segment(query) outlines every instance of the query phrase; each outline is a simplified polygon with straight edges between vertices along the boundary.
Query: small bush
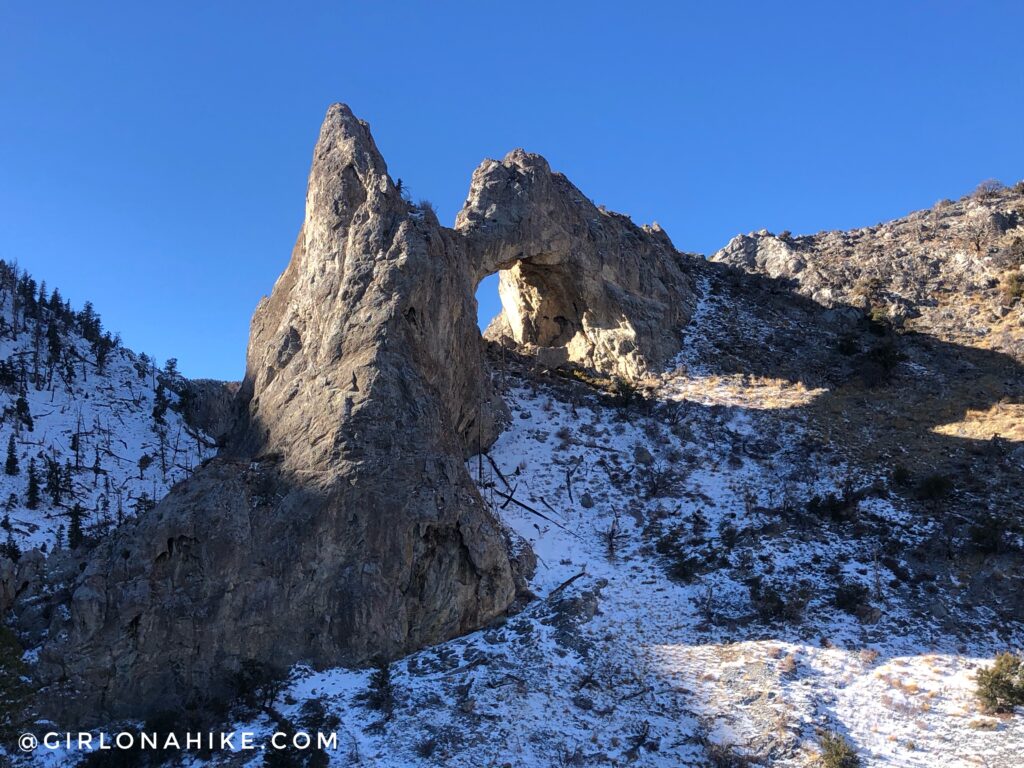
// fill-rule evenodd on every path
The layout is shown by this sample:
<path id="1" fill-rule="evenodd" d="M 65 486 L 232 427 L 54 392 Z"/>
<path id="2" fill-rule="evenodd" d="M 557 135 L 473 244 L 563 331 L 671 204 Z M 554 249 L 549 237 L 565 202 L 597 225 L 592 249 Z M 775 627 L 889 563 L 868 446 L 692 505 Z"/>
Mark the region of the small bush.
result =
<path id="1" fill-rule="evenodd" d="M 835 607 L 851 615 L 856 614 L 857 610 L 865 603 L 869 592 L 868 588 L 858 582 L 847 582 L 843 581 L 837 586 L 833 598 L 833 603 Z"/>
<path id="2" fill-rule="evenodd" d="M 1001 304 L 1008 307 L 1013 305 L 1024 297 L 1024 275 L 1020 272 L 1010 272 L 1005 275 L 1002 280 L 1000 286 L 999 296 Z"/>
<path id="3" fill-rule="evenodd" d="M 383 713 L 385 719 L 390 719 L 394 710 L 395 700 L 395 689 L 391 673 L 391 666 L 386 660 L 380 660 L 369 678 L 368 690 L 365 695 L 366 702 L 369 707 Z"/>
<path id="4" fill-rule="evenodd" d="M 981 182 L 976 188 L 974 192 L 974 197 L 983 200 L 987 200 L 1006 189 L 1005 185 L 997 179 L 988 179 Z"/>
<path id="5" fill-rule="evenodd" d="M 819 759 L 819 763 L 822 768 L 859 768 L 862 764 L 853 745 L 842 735 L 832 730 L 823 734 L 821 738 L 822 752 Z"/>
<path id="6" fill-rule="evenodd" d="M 639 388 L 631 381 L 625 378 L 619 377 L 615 377 L 611 385 L 611 391 L 617 402 L 622 408 L 626 408 L 633 404 L 639 399 L 640 395 Z"/>
<path id="7" fill-rule="evenodd" d="M 763 583 L 758 577 L 750 582 L 750 599 L 758 618 L 767 623 L 778 621 L 789 623 L 797 623 L 802 619 L 804 610 L 811 596 L 806 585 L 779 585 Z"/>
<path id="8" fill-rule="evenodd" d="M 978 551 L 984 554 L 998 554 L 1003 548 L 1003 533 L 1006 527 L 1006 522 L 994 515 L 988 513 L 969 528 L 969 536 L 971 543 Z"/>
<path id="9" fill-rule="evenodd" d="M 20 728 L 28 719 L 28 708 L 30 697 L 30 690 L 23 680 L 26 670 L 22 658 L 22 650 L 14 633 L 0 623 L 0 745 L 15 738 Z"/>
<path id="10" fill-rule="evenodd" d="M 249 659 L 242 662 L 239 669 L 233 674 L 229 683 L 239 703 L 250 709 L 264 710 L 272 706 L 278 695 L 283 691 L 286 680 L 286 670 L 265 662 Z"/>
<path id="11" fill-rule="evenodd" d="M 934 473 L 926 476 L 919 482 L 917 489 L 917 495 L 920 500 L 929 501 L 936 501 L 941 500 L 949 496 L 954 491 L 954 485 L 953 480 L 949 476 L 938 473 Z"/>
<path id="12" fill-rule="evenodd" d="M 976 676 L 976 695 L 988 712 L 1002 713 L 1012 712 L 1016 706 L 1024 706 L 1024 658 L 1007 652 L 998 655 L 991 667 L 979 670 Z"/>
<path id="13" fill-rule="evenodd" d="M 912 476 L 910 470 L 906 467 L 902 465 L 896 465 L 893 469 L 891 475 L 891 481 L 894 485 L 905 487 L 910 484 Z"/>

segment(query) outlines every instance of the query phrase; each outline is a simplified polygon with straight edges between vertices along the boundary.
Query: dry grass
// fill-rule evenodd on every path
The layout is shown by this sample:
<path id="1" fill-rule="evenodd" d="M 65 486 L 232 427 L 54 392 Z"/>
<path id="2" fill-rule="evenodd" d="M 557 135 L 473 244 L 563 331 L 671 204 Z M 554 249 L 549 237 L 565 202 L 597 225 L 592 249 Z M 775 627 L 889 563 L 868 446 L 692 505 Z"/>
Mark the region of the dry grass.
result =
<path id="1" fill-rule="evenodd" d="M 1024 404 L 999 402 L 986 410 L 969 410 L 960 421 L 944 424 L 934 427 L 933 432 L 949 436 L 982 440 L 987 440 L 997 436 L 1010 441 L 1019 442 L 1024 441 Z"/>
<path id="2" fill-rule="evenodd" d="M 744 374 L 698 376 L 694 377 L 679 376 L 670 379 L 664 394 L 673 399 L 687 400 L 707 405 L 723 405 L 755 410 L 783 410 L 807 405 L 829 390 L 821 388 L 810 388 L 802 383 L 779 378 L 762 377 Z"/>

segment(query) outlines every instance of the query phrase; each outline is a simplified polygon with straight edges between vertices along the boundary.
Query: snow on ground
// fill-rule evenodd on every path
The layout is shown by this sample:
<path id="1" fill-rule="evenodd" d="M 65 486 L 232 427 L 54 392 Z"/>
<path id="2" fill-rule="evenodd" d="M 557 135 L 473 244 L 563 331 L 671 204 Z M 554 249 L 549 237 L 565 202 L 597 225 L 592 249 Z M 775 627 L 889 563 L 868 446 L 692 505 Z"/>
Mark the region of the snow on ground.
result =
<path id="1" fill-rule="evenodd" d="M 98 371 L 91 346 L 74 328 L 61 328 L 65 359 L 76 361 L 71 366 L 57 365 L 52 376 L 41 362 L 41 387 L 30 379 L 23 392 L 31 417 L 31 428 L 15 414 L 20 385 L 0 389 L 0 464 L 5 456 L 9 439 L 13 434 L 18 462 L 18 474 L 7 474 L 0 465 L 0 517 L 7 516 L 11 538 L 21 550 L 44 546 L 53 548 L 59 528 L 66 545 L 70 510 L 76 502 L 82 506 L 84 533 L 100 535 L 114 524 L 164 496 L 171 486 L 191 473 L 200 462 L 216 453 L 212 440 L 190 428 L 173 408 L 168 406 L 160 424 L 153 416 L 161 375 L 152 362 L 117 345 L 109 354 L 102 372 Z M 46 357 L 46 322 L 29 319 L 14 339 L 9 331 L 0 335 L 0 360 L 32 370 L 36 360 Z M 40 482 L 40 500 L 35 510 L 28 507 L 28 473 L 33 460 Z M 49 462 L 58 465 L 64 487 L 57 502 L 47 488 Z M 11 326 L 11 304 L 9 297 L 0 306 L 8 330 Z M 168 390 L 164 394 L 171 405 L 177 402 L 178 396 Z M 0 544 L 8 536 L 0 531 Z M 41 338 L 42 352 L 35 349 Z M 33 333 L 38 321 L 40 333 Z"/>
<path id="2" fill-rule="evenodd" d="M 851 522 L 779 520 L 776 508 L 785 500 L 841 491 L 851 472 L 829 460 L 811 464 L 799 453 L 800 431 L 741 408 L 673 401 L 681 388 L 666 384 L 659 405 L 618 407 L 565 386 L 526 382 L 507 391 L 513 422 L 488 453 L 494 464 L 474 458 L 466 463 L 498 517 L 535 550 L 538 565 L 530 585 L 536 599 L 502 623 L 409 656 L 391 665 L 397 700 L 390 720 L 361 701 L 371 679 L 369 670 L 296 670 L 276 708 L 294 723 L 313 699 L 338 718 L 339 749 L 331 754 L 333 765 L 414 766 L 707 765 L 711 755 L 750 756 L 765 765 L 806 765 L 815 758 L 822 731 L 837 731 L 854 743 L 865 765 L 1017 766 L 1024 735 L 1020 719 L 982 716 L 973 698 L 973 672 L 1007 644 L 1005 636 L 948 637 L 921 611 L 897 577 L 873 557 L 873 540 L 851 535 Z M 859 516 L 885 525 L 907 544 L 930 533 L 927 526 L 915 527 L 897 502 L 883 494 L 856 501 Z M 837 586 L 859 585 L 859 604 L 836 608 Z M 234 727 L 274 730 L 265 718 Z M 761 444 L 769 428 L 776 430 L 774 451 Z"/>

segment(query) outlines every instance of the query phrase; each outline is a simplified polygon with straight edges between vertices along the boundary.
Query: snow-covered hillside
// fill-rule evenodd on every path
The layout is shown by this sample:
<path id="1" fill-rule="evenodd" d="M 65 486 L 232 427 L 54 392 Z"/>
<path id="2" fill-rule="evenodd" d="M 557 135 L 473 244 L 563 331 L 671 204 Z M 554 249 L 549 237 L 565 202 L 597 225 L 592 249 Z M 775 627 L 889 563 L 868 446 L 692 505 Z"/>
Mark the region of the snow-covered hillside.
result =
<path id="1" fill-rule="evenodd" d="M 170 713 L 175 728 L 255 731 L 257 744 L 279 729 L 338 732 L 338 749 L 279 755 L 222 752 L 185 759 L 191 765 L 422 766 L 814 766 L 826 740 L 846 746 L 867 766 L 1015 766 L 1024 744 L 1021 718 L 985 713 L 975 694 L 975 674 L 999 652 L 1024 648 L 1024 627 L 1007 598 L 1021 538 L 1011 524 L 991 535 L 966 516 L 976 498 L 998 501 L 1011 487 L 999 472 L 1017 472 L 1021 451 L 961 445 L 929 430 L 950 413 L 906 406 L 948 371 L 947 350 L 918 347 L 908 338 L 887 387 L 861 387 L 815 307 L 775 302 L 726 276 L 705 278 L 697 311 L 675 365 L 643 389 L 595 387 L 521 362 L 495 364 L 497 385 L 511 410 L 512 420 L 487 454 L 466 464 L 514 548 L 528 544 L 538 559 L 523 609 L 491 627 L 409 655 L 380 670 L 293 668 L 281 687 L 262 669 L 242 688 L 225 727 L 222 714 Z M 71 463 L 75 491 L 92 524 L 107 508 L 131 510 L 144 495 L 155 499 L 210 451 L 169 407 L 160 426 L 152 418 L 160 378 L 146 362 L 115 346 L 98 375 L 92 341 L 69 329 L 76 375 L 67 386 L 43 367 L 44 386 L 12 387 L 0 438 L 14 433 L 20 474 L 1 478 L 15 498 L 10 518 L 19 536 L 41 539 L 67 523 L 68 499 L 53 507 L 44 489 L 38 510 L 25 509 L 27 464 Z M 942 496 L 907 491 L 918 478 L 934 483 L 932 456 L 969 449 L 995 490 Z M 33 372 L 33 335 L 3 331 L 4 355 Z M 56 766 L 75 762 L 82 754 L 38 749 L 26 764 Z M 899 447 L 900 472 L 877 448 Z M 17 416 L 23 390 L 34 429 Z M 155 456 L 138 479 L 140 455 Z M 2 304 L 11 323 L 10 291 Z M 901 420 L 874 411 L 891 407 Z M 855 343 L 872 344 L 871 329 Z M 73 435 L 81 454 L 75 471 Z"/>
<path id="2" fill-rule="evenodd" d="M 210 439 L 185 423 L 178 410 L 183 381 L 171 365 L 161 370 L 147 356 L 135 354 L 104 330 L 91 304 L 76 312 L 55 291 L 51 294 L 28 275 L 0 261 L 0 447 L 5 463 L 0 475 L 0 540 L 7 552 L 78 544 L 82 537 L 101 537 L 110 527 L 152 505 L 215 450 Z"/>
<path id="3" fill-rule="evenodd" d="M 852 497 L 842 513 L 791 517 L 786 505 L 807 504 L 873 482 L 831 457 L 808 460 L 801 450 L 809 434 L 800 422 L 748 407 L 745 399 L 682 369 L 667 375 L 648 399 L 602 396 L 579 384 L 510 373 L 506 395 L 513 421 L 487 455 L 466 464 L 513 540 L 528 541 L 538 558 L 530 587 L 536 597 L 506 622 L 414 654 L 389 666 L 392 695 L 383 697 L 372 670 L 296 668 L 264 714 L 234 722 L 229 728 L 256 732 L 257 743 L 281 727 L 339 732 L 339 748 L 316 756 L 332 766 L 677 766 L 813 765 L 826 735 L 839 734 L 868 766 L 1012 766 L 1024 741 L 1020 719 L 989 717 L 976 704 L 973 675 L 997 651 L 1024 643 L 1024 631 L 979 620 L 975 631 L 953 636 L 928 609 L 918 585 L 906 581 L 901 555 L 880 554 L 880 535 L 895 537 L 884 552 L 906 550 L 934 533 L 928 525 L 915 525 L 900 499 L 881 488 Z M 263 754 L 220 754 L 213 764 L 265 765 Z M 308 753 L 292 755 L 295 765 L 327 765 Z M 44 756 L 53 765 L 67 756 L 59 752 Z"/>

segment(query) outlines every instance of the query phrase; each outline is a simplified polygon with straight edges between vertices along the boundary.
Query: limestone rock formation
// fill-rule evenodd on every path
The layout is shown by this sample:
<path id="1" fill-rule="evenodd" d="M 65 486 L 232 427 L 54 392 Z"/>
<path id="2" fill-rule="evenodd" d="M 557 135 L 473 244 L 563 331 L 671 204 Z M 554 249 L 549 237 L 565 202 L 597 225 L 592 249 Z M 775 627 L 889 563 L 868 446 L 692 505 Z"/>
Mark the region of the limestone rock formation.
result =
<path id="1" fill-rule="evenodd" d="M 499 270 L 503 312 L 493 327 L 495 337 L 507 337 L 521 349 L 554 364 L 572 362 L 609 374 L 634 378 L 662 364 L 679 349 L 679 335 L 694 310 L 695 290 L 687 271 L 693 260 L 678 253 L 660 226 L 638 227 L 625 216 L 599 209 L 540 156 L 515 149 L 501 163 L 486 160 L 473 175 L 469 198 L 458 216 L 455 228 L 465 235 L 480 278 Z"/>
<path id="2" fill-rule="evenodd" d="M 314 152 L 303 223 L 290 263 L 253 317 L 245 378 L 235 401 L 241 412 L 221 454 L 172 491 L 156 508 L 97 547 L 75 581 L 69 612 L 56 611 L 38 667 L 52 711 L 77 717 L 139 716 L 194 700 L 227 695 L 230 675 L 248 660 L 278 665 L 363 663 L 378 655 L 391 657 L 484 625 L 511 607 L 520 572 L 532 566 L 530 553 L 511 559 L 506 539 L 469 478 L 463 459 L 494 441 L 507 410 L 492 388 L 476 319 L 475 288 L 482 277 L 500 268 L 512 336 L 528 352 L 545 352 L 610 373 L 635 375 L 667 359 L 695 302 L 684 263 L 664 233 L 600 211 L 539 157 L 518 151 L 479 168 L 456 231 L 441 226 L 431 211 L 408 204 L 394 184 L 366 126 L 342 104 L 329 109 Z M 232 406 L 221 404 L 210 412 L 224 423 Z"/>
<path id="3" fill-rule="evenodd" d="M 1024 360 L 1024 348 L 1019 330 L 1024 322 L 1023 306 L 1009 287 L 1018 283 L 1024 261 L 1024 183 L 982 192 L 954 201 L 944 200 L 929 208 L 877 226 L 799 236 L 774 235 L 764 230 L 736 237 L 710 258 L 748 272 L 791 281 L 798 292 L 829 308 L 852 307 L 886 317 L 902 328 L 927 333 L 946 341 L 990 348 Z"/>

